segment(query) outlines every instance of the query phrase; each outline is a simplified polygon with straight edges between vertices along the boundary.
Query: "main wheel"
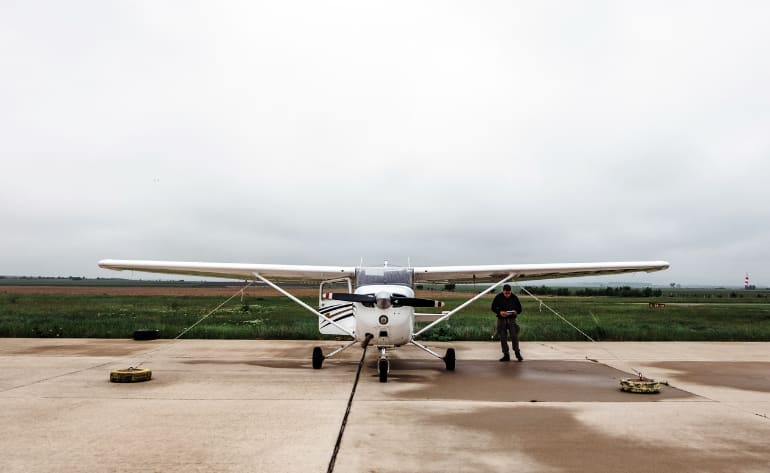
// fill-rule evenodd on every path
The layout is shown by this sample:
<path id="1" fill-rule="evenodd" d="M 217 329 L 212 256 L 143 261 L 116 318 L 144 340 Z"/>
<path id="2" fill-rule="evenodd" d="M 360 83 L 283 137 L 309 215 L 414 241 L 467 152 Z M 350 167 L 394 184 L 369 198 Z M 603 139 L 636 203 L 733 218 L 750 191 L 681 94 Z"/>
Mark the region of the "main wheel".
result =
<path id="1" fill-rule="evenodd" d="M 454 348 L 448 348 L 445 356 L 443 359 L 445 363 L 447 371 L 454 371 L 455 369 L 455 352 Z"/>
<path id="2" fill-rule="evenodd" d="M 387 382 L 389 367 L 389 363 L 387 359 L 380 359 L 378 363 L 379 380 L 383 383 Z"/>
<path id="3" fill-rule="evenodd" d="M 321 347 L 314 347 L 313 351 L 312 360 L 312 365 L 314 369 L 321 369 L 325 357 L 323 354 Z"/>

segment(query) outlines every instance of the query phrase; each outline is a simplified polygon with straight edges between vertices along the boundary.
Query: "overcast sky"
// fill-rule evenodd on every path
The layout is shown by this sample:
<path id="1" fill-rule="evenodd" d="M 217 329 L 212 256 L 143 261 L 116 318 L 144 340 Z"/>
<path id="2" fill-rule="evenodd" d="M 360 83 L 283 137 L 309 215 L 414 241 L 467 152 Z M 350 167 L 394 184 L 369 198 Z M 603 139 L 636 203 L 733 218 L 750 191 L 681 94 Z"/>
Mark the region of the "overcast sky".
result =
<path id="1" fill-rule="evenodd" d="M 672 264 L 667 272 L 620 278 L 661 284 L 741 284 L 746 271 L 758 287 L 770 286 L 770 3 L 765 1 L 532 2 L 296 1 L 4 1 L 0 5 L 0 275 L 128 276 L 96 267 L 102 258 L 345 265 L 381 263 L 427 265 L 666 260 Z"/>

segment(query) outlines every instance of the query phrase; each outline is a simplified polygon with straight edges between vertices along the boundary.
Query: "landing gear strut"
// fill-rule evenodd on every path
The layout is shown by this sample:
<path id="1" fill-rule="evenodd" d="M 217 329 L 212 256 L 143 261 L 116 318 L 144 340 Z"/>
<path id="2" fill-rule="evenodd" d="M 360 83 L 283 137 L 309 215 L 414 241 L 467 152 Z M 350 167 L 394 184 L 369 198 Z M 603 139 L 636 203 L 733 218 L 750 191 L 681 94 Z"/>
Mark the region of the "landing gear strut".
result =
<path id="1" fill-rule="evenodd" d="M 449 371 L 455 371 L 455 360 L 456 360 L 454 348 L 448 348 L 444 357 L 418 342 L 411 340 L 410 343 L 414 345 L 428 353 L 436 358 L 443 360 L 445 362 L 446 370 Z"/>
<path id="2" fill-rule="evenodd" d="M 323 363 L 325 359 L 331 358 L 354 345 L 358 342 L 355 339 L 346 345 L 344 345 L 328 354 L 324 355 L 321 347 L 318 346 L 314 347 L 312 357 L 312 365 L 314 369 L 321 369 Z"/>

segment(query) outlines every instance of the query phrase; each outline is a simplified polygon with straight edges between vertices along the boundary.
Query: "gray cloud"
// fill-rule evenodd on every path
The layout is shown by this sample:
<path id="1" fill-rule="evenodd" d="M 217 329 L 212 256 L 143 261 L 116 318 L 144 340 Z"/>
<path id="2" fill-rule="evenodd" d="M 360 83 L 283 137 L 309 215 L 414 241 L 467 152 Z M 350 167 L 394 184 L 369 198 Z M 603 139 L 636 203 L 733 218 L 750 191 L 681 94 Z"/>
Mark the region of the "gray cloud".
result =
<path id="1" fill-rule="evenodd" d="M 770 285 L 766 175 L 770 169 L 770 62 L 768 58 L 770 7 L 764 2 L 540 2 L 536 4 L 418 2 L 358 3 L 74 2 L 40 2 L 5 2 L 0 8 L 0 46 L 4 60 L 0 82 L 0 151 L 4 165 L 0 180 L 0 274 L 110 276 L 94 264 L 103 257 L 326 264 L 380 263 L 452 264 L 667 259 L 673 264 L 669 272 L 635 277 L 652 282 L 739 284 L 747 271 L 757 285 Z"/>

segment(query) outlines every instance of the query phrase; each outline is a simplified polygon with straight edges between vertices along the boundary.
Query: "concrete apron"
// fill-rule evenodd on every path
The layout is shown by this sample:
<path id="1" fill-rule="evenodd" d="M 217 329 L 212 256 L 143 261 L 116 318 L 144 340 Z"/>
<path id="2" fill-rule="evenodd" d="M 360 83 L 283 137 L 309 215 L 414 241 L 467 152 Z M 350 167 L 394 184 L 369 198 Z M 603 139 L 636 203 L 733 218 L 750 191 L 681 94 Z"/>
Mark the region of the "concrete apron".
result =
<path id="1" fill-rule="evenodd" d="M 464 342 L 453 344 L 457 351 L 457 371 L 445 372 L 443 363 L 412 347 L 393 350 L 389 383 L 378 382 L 375 350 L 368 351 L 333 471 L 600 471 L 770 471 L 770 343 L 521 343 L 525 362 L 500 363 L 498 342 Z M 0 460 L 0 471 L 327 471 L 362 351 L 355 346 L 317 371 L 311 368 L 311 348 L 319 343 L 327 353 L 342 342 L 284 341 L 161 340 L 147 342 L 81 339 L 3 339 L 0 343 L 0 442 L 5 448 Z M 625 394 L 618 389 L 619 378 L 630 376 L 631 367 L 670 384 L 657 395 Z M 152 381 L 132 384 L 109 383 L 110 370 L 142 364 L 153 371 Z M 432 343 L 441 354 L 449 344 Z"/>

